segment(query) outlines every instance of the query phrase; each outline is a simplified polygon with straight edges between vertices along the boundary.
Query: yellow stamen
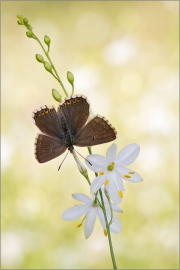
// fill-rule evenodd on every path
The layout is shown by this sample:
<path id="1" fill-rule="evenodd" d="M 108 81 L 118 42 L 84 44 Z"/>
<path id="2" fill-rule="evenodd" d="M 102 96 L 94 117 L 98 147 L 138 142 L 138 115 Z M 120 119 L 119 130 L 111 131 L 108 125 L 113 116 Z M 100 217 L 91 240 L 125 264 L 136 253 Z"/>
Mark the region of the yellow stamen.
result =
<path id="1" fill-rule="evenodd" d="M 80 223 L 77 227 L 81 227 L 83 224 L 84 223 Z"/>
<path id="2" fill-rule="evenodd" d="M 104 235 L 107 236 L 107 231 L 108 230 L 104 229 Z"/>
<path id="3" fill-rule="evenodd" d="M 106 187 L 109 183 L 109 180 L 106 180 L 104 184 Z"/>
<path id="4" fill-rule="evenodd" d="M 120 198 L 123 198 L 123 192 L 120 190 L 118 190 L 118 195 L 119 193 Z"/>
<path id="5" fill-rule="evenodd" d="M 131 178 L 131 176 L 127 174 L 125 174 L 124 177 L 127 178 Z"/>
<path id="6" fill-rule="evenodd" d="M 114 162 L 111 163 L 114 167 L 115 163 Z"/>
<path id="7" fill-rule="evenodd" d="M 129 174 L 134 174 L 136 172 L 130 171 Z"/>
<path id="8" fill-rule="evenodd" d="M 104 172 L 100 172 L 99 175 L 104 175 Z"/>

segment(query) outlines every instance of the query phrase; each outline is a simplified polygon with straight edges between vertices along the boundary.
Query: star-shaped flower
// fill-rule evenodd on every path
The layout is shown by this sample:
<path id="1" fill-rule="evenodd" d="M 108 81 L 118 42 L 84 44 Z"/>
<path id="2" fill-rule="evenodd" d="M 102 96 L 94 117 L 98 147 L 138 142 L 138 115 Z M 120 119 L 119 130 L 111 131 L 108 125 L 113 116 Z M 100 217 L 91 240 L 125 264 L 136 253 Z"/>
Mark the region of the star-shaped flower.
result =
<path id="1" fill-rule="evenodd" d="M 92 234 L 94 227 L 96 219 L 96 216 L 98 216 L 102 225 L 104 230 L 104 234 L 107 235 L 106 226 L 104 217 L 103 212 L 101 208 L 98 204 L 93 195 L 93 199 L 92 199 L 84 194 L 80 193 L 78 193 L 72 195 L 74 199 L 79 201 L 83 203 L 67 209 L 62 215 L 62 219 L 65 220 L 74 220 L 78 219 L 82 216 L 85 215 L 82 222 L 77 226 L 80 227 L 83 223 L 85 219 L 84 230 L 84 232 L 86 239 Z M 113 221 L 111 225 L 110 226 L 110 231 L 115 233 L 119 233 L 120 232 L 122 228 L 120 222 L 117 217 L 113 214 Z M 104 194 L 104 191 L 102 190 L 105 207 L 108 220 L 109 222 L 111 214 L 109 204 L 107 199 Z M 112 203 L 112 208 L 114 212 L 118 212 L 120 213 L 122 212 L 120 208 L 116 205 Z"/>
<path id="2" fill-rule="evenodd" d="M 99 155 L 95 154 L 89 155 L 85 158 L 92 164 L 92 166 L 86 161 L 88 168 L 95 172 L 100 174 L 92 181 L 91 187 L 91 193 L 94 193 L 104 185 L 108 192 L 112 201 L 117 204 L 122 201 L 124 188 L 122 179 L 128 180 L 128 181 L 137 183 L 143 181 L 140 175 L 131 169 L 124 167 L 130 165 L 137 157 L 139 153 L 140 149 L 138 144 L 133 143 L 125 147 L 121 150 L 116 157 L 117 144 L 113 144 L 107 149 L 106 157 Z"/>

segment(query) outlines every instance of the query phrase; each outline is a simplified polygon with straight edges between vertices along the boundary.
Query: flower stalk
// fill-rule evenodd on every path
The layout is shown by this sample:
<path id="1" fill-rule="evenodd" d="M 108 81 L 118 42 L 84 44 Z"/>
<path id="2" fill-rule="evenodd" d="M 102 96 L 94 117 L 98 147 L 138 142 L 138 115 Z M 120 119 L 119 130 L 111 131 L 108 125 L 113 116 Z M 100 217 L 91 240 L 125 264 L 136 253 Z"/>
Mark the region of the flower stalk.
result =
<path id="1" fill-rule="evenodd" d="M 109 244 L 110 252 L 113 265 L 114 269 L 117 269 L 117 266 L 114 253 L 111 237 L 109 225 L 106 212 L 105 207 L 104 201 L 103 198 L 101 189 L 98 190 L 100 191 L 98 191 L 100 195 L 101 201 L 103 207 L 102 209 L 105 220 L 106 225 L 107 233 Z M 92 153 L 91 147 L 88 147 L 89 154 L 91 155 Z M 95 172 L 96 177 L 99 175 Z"/>

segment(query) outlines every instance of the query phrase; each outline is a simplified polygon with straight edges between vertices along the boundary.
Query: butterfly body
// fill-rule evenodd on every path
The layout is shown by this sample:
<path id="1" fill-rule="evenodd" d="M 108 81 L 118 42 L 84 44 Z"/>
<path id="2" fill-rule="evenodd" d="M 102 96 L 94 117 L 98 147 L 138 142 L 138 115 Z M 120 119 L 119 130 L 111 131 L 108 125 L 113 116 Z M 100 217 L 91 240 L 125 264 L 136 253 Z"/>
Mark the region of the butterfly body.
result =
<path id="1" fill-rule="evenodd" d="M 59 105 L 57 113 L 53 107 L 44 106 L 39 109 L 34 111 L 32 116 L 35 123 L 43 134 L 37 134 L 35 141 L 35 156 L 37 160 L 41 163 L 46 162 L 60 155 L 67 149 L 73 152 L 74 146 L 80 146 L 80 147 L 97 145 L 111 141 L 115 139 L 117 134 L 115 130 L 109 122 L 103 117 L 97 115 L 90 121 L 86 124 L 89 114 L 89 110 L 90 106 L 88 101 L 86 97 L 79 95 L 75 95 L 77 96 L 68 97 L 64 102 Z"/>

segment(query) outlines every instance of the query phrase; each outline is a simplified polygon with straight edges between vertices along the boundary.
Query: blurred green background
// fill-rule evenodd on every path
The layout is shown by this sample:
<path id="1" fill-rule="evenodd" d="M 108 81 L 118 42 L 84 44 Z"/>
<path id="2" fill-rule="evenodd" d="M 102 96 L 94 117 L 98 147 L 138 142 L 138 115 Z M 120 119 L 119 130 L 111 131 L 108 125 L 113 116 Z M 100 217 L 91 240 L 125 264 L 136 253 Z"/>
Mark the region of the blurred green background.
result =
<path id="1" fill-rule="evenodd" d="M 77 228 L 79 221 L 68 222 L 61 219 L 62 212 L 76 203 L 71 196 L 72 193 L 82 192 L 89 195 L 89 187 L 83 176 L 79 174 L 73 157 L 69 154 L 58 173 L 58 167 L 62 160 L 63 155 L 45 164 L 38 164 L 34 157 L 34 140 L 38 130 L 31 119 L 32 111 L 45 104 L 59 106 L 51 95 L 51 89 L 56 88 L 64 96 L 57 82 L 35 59 L 35 53 L 44 54 L 36 40 L 26 38 L 26 27 L 18 25 L 16 16 L 20 14 L 28 18 L 37 36 L 42 40 L 45 34 L 51 38 L 51 57 L 69 94 L 72 89 L 66 79 L 66 73 L 69 69 L 75 75 L 75 93 L 88 96 L 93 112 L 105 116 L 118 131 L 118 151 L 128 144 L 136 142 L 141 146 L 140 155 L 130 167 L 139 173 L 145 181 L 138 184 L 124 182 L 125 192 L 123 201 L 120 206 L 123 211 L 119 216 L 123 229 L 119 235 L 111 234 L 118 268 L 123 269 L 179 269 L 178 253 L 178 223 L 179 219 L 178 210 L 179 200 L 178 169 L 179 165 L 178 156 L 178 91 L 179 61 L 178 38 L 179 1 L 173 1 L 81 1 L 72 2 L 38 1 L 2 1 L 2 7 L 2 103 L 2 136 L 1 140 L 2 154 L 2 224 L 1 268 L 9 269 L 111 269 L 112 265 L 109 253 L 108 240 L 104 235 L 98 220 L 91 238 L 85 240 L 83 227 Z M 104 145 L 93 147 L 93 153 L 104 155 L 111 142 Z M 77 148 L 83 156 L 87 155 L 87 148 Z M 90 171 L 91 181 L 95 177 Z"/>

